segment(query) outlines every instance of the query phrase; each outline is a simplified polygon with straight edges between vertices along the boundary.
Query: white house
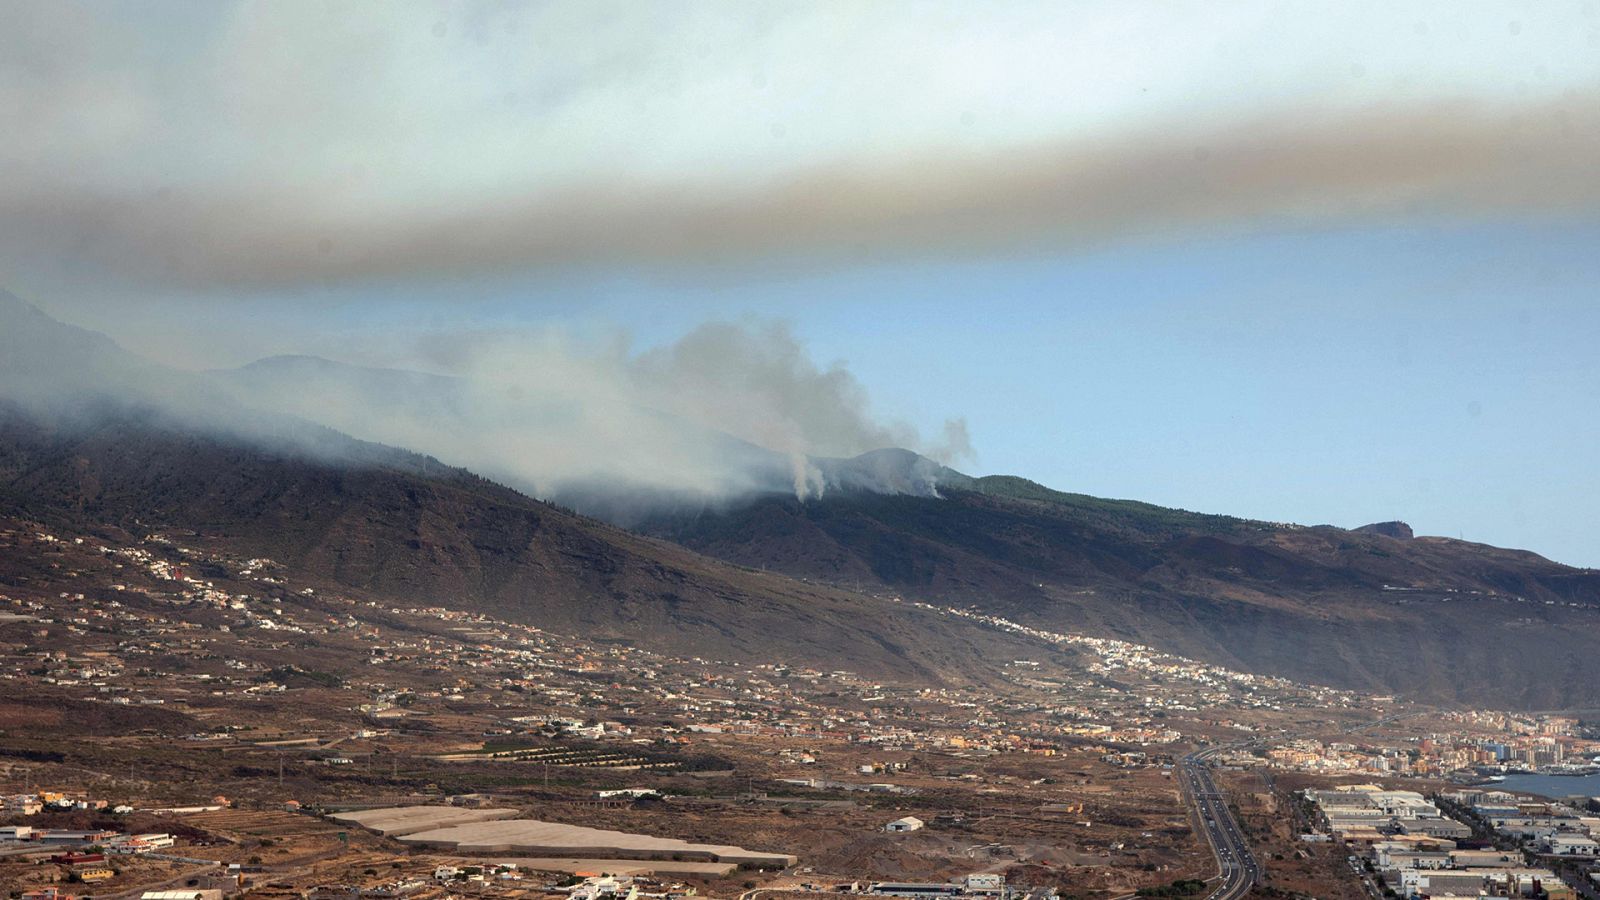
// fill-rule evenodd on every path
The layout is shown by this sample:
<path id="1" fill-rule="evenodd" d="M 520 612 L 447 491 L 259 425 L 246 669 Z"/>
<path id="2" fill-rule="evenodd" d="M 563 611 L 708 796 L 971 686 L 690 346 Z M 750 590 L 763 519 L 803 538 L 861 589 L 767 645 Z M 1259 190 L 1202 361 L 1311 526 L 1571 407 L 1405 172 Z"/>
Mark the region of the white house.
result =
<path id="1" fill-rule="evenodd" d="M 896 820 L 889 823 L 884 826 L 884 831 L 892 833 L 902 833 L 915 831 L 923 828 L 925 823 L 916 817 L 908 816 Z"/>
<path id="2" fill-rule="evenodd" d="M 1600 844 L 1590 838 L 1574 834 L 1557 834 L 1549 837 L 1545 842 L 1549 853 L 1556 855 L 1594 857 L 1600 854 Z"/>

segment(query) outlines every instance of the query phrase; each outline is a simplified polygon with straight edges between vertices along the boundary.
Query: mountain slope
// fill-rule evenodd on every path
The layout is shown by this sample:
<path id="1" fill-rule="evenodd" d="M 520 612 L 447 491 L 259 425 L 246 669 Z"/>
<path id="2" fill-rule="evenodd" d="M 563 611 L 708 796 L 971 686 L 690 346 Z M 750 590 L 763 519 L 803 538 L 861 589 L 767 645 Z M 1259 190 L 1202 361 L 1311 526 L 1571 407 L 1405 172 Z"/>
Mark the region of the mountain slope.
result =
<path id="1" fill-rule="evenodd" d="M 1443 539 L 1393 537 L 1399 526 L 1356 530 L 1267 523 L 1058 492 L 1021 479 L 989 477 L 942 489 L 943 499 L 845 492 L 808 503 L 769 498 L 717 513 L 657 517 L 645 530 L 719 558 L 827 582 L 988 611 L 1040 626 L 1122 638 L 1249 670 L 1383 693 L 1400 692 L 1442 701 L 1547 708 L 1600 705 L 1600 573 L 1566 567 L 1530 553 Z"/>
<path id="2" fill-rule="evenodd" d="M 983 676 L 983 659 L 1037 644 L 774 575 L 745 571 L 554 508 L 425 457 L 370 445 L 351 446 L 338 462 L 187 431 L 148 409 L 99 409 L 93 426 L 51 424 L 0 403 L 0 515 L 22 516 L 65 527 L 190 532 L 242 554 L 269 557 L 336 587 L 411 603 L 488 612 L 508 619 L 683 654 L 837 667 L 877 676 L 923 679 Z M 335 446 L 349 440 L 330 432 L 322 438 Z"/>
<path id="3" fill-rule="evenodd" d="M 643 645 L 674 653 L 753 661 L 779 660 L 918 680 L 986 676 L 985 658 L 1039 650 L 1039 643 L 772 574 L 750 572 L 571 513 L 432 458 L 367 442 L 293 417 L 250 409 L 202 375 L 178 372 L 140 360 L 101 335 L 61 324 L 13 296 L 0 295 L 0 515 L 30 518 L 71 530 L 186 531 L 247 556 L 268 556 L 336 589 L 358 591 L 370 597 L 490 612 L 507 619 Z"/>
<path id="4" fill-rule="evenodd" d="M 811 460 L 829 487 L 821 501 L 758 490 L 719 503 L 661 504 L 649 517 L 627 510 L 640 535 L 604 525 L 426 457 L 358 440 L 291 416 L 254 409 L 210 376 L 170 371 L 131 356 L 103 336 L 57 323 L 20 301 L 0 293 L 0 514 L 28 516 L 76 528 L 185 529 L 249 555 L 269 556 L 340 589 L 499 615 L 544 626 L 639 642 L 670 652 L 826 665 L 906 678 L 983 677 L 986 657 L 1037 652 L 1039 646 L 861 595 L 876 592 L 981 609 L 1047 628 L 1123 638 L 1234 667 L 1375 692 L 1399 692 L 1442 701 L 1533 708 L 1600 707 L 1600 576 L 1523 552 L 1413 535 L 1402 522 L 1349 530 L 1268 523 L 1059 492 L 1016 477 L 968 478 L 906 451 L 884 450 L 847 460 Z M 391 392 L 415 373 L 350 372 L 323 361 L 293 360 L 269 365 L 269 378 L 312 396 L 319 378 L 366 379 L 364 391 Z M 600 498 L 626 502 L 635 491 L 613 487 Z"/>

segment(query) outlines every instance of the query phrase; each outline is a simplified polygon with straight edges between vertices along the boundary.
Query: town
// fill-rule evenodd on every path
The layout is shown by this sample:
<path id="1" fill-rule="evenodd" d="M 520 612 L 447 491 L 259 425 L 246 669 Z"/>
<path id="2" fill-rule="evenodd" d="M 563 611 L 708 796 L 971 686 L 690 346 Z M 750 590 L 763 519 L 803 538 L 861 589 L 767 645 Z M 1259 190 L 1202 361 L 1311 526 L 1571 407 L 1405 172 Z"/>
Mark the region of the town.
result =
<path id="1" fill-rule="evenodd" d="M 1035 640 L 1038 653 L 1001 662 L 993 685 L 901 685 L 843 671 L 677 657 L 460 611 L 392 605 L 298 578 L 271 560 L 210 552 L 201 536 L 159 535 L 122 543 L 10 521 L 0 531 L 11 586 L 0 601 L 0 647 L 7 659 L 0 765 L 6 793 L 0 881 L 27 899 L 230 897 L 728 896 L 754 890 L 917 896 L 1090 897 L 1203 885 L 1218 875 L 1211 849 L 1195 834 L 1196 813 L 1175 775 L 1184 749 L 1210 745 L 1221 783 L 1259 802 L 1267 772 L 1334 777 L 1489 777 L 1492 766 L 1571 766 L 1599 747 L 1576 719 L 1424 710 L 1399 701 L 1240 673 L 1120 641 L 1051 632 L 956 607 L 923 609 Z M 1473 831 L 1416 796 L 1316 788 L 1300 796 L 1380 803 L 1383 821 L 1329 800 L 1318 832 L 1256 831 L 1265 884 L 1316 884 L 1316 832 L 1341 846 L 1441 853 Z M 1387 855 L 1343 877 L 1409 885 Z M 1528 874 L 1548 890 L 1562 875 Z"/>
<path id="2" fill-rule="evenodd" d="M 1439 792 L 1431 802 L 1415 791 L 1385 790 L 1375 785 L 1352 784 L 1329 790 L 1305 790 L 1302 799 L 1314 812 L 1310 819 L 1316 829 L 1301 836 L 1307 842 L 1334 841 L 1350 853 L 1351 870 L 1374 895 L 1412 897 L 1541 897 L 1562 900 L 1593 896 L 1592 886 L 1600 881 L 1592 867 L 1600 846 L 1591 835 L 1600 834 L 1600 800 L 1578 797 L 1573 805 L 1492 791 L 1458 790 Z"/>

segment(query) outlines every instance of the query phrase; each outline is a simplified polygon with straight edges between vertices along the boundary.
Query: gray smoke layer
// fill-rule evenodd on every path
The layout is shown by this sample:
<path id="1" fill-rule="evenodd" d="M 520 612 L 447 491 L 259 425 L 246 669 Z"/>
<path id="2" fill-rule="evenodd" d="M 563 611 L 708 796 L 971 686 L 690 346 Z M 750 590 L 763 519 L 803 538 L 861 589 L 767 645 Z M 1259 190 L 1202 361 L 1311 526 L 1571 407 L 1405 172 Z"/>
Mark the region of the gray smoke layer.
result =
<path id="1" fill-rule="evenodd" d="M 814 459 L 851 456 L 888 447 L 916 449 L 945 464 L 973 456 L 964 420 L 949 420 L 940 435 L 927 441 L 910 424 L 876 417 L 860 382 L 842 365 L 818 366 L 785 325 L 711 323 L 666 346 L 634 353 L 624 342 L 584 342 L 560 331 L 439 338 L 423 348 L 428 358 L 453 376 L 350 367 L 309 358 L 270 359 L 217 377 L 235 390 L 243 403 L 316 421 L 360 438 L 413 449 L 509 482 L 545 498 L 571 498 L 600 491 L 697 502 L 721 502 L 751 493 L 790 491 L 802 499 L 822 496 L 829 484 Z"/>
<path id="2" fill-rule="evenodd" d="M 723 503 L 753 494 L 786 493 L 814 499 L 836 484 L 887 492 L 931 492 L 939 466 L 898 456 L 853 467 L 836 459 L 893 447 L 922 451 L 941 464 L 972 458 L 964 420 L 953 419 L 933 438 L 925 440 L 911 424 L 877 417 L 861 384 L 842 364 L 819 366 L 784 324 L 710 323 L 665 346 L 635 352 L 622 338 L 585 342 L 560 329 L 435 337 L 419 348 L 419 358 L 451 374 L 353 366 L 312 356 L 272 357 L 238 369 L 193 373 L 164 367 L 127 351 L 102 334 L 61 323 L 0 289 L 0 398 L 53 418 L 70 409 L 79 420 L 104 406 L 144 409 L 190 428 L 268 440 L 278 447 L 302 431 L 312 437 L 308 451 L 325 458 L 339 443 L 292 425 L 291 419 L 322 425 L 357 438 L 431 455 L 538 495 L 630 518 L 658 506 Z"/>
<path id="3" fill-rule="evenodd" d="M 1600 93 L 1592 91 L 1512 112 L 1459 105 L 1377 110 L 1310 121 L 1278 116 L 1228 127 L 1090 138 L 972 157 L 907 158 L 890 167 L 858 165 L 813 169 L 767 184 L 631 182 L 622 172 L 604 182 L 480 198 L 393 205 L 346 201 L 338 185 L 317 183 L 168 188 L 118 193 L 63 184 L 12 181 L 0 187 L 0 245 L 16 265 L 26 255 L 59 258 L 152 283 L 199 287 L 296 285 L 328 280 L 436 275 L 587 263 L 719 263 L 782 255 L 822 261 L 875 255 L 1078 245 L 1116 238 L 1377 218 L 1579 213 L 1600 206 Z"/>
<path id="4" fill-rule="evenodd" d="M 193 289 L 271 287 L 579 265 L 745 263 L 770 257 L 829 262 L 905 254 L 1068 248 L 1098 241 L 1360 220 L 1594 212 L 1600 205 L 1600 87 L 1593 8 L 1546 9 L 1510 35 L 1475 8 L 1287 10 L 1280 4 L 1246 4 L 1221 17 L 1207 7 L 1132 9 L 1126 4 L 976 4 L 935 16 L 910 16 L 891 4 L 449 4 L 257 3 L 118 7 L 80 2 L 0 1 L 0 271 L 36 284 L 84 281 Z M 1328 46 L 1389 58 L 1389 89 L 1373 74 L 1362 91 L 1320 75 Z M 1453 35 L 1421 44 L 1394 33 L 1436 17 Z M 994 66 L 964 51 L 1025 44 L 1033 49 Z M 1106 71 L 1053 65 L 1074 48 Z M 1125 34 L 1129 45 L 1083 40 L 1099 25 Z M 1124 69 L 1142 48 L 1176 55 Z M 783 85 L 751 92 L 738 84 L 768 81 L 768 68 Z M 1267 22 L 1299 35 L 1280 45 Z"/>

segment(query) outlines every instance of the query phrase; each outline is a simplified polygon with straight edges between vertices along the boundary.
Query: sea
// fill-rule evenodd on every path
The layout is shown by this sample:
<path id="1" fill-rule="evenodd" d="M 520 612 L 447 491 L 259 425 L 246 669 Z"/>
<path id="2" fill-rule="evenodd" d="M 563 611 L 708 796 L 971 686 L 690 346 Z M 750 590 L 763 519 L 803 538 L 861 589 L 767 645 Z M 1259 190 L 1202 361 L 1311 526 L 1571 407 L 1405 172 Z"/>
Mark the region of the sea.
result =
<path id="1" fill-rule="evenodd" d="M 1600 774 L 1581 776 L 1562 776 L 1531 774 L 1513 774 L 1505 776 L 1504 781 L 1482 786 L 1486 789 L 1528 793 L 1556 799 L 1579 794 L 1588 797 L 1600 797 Z"/>

